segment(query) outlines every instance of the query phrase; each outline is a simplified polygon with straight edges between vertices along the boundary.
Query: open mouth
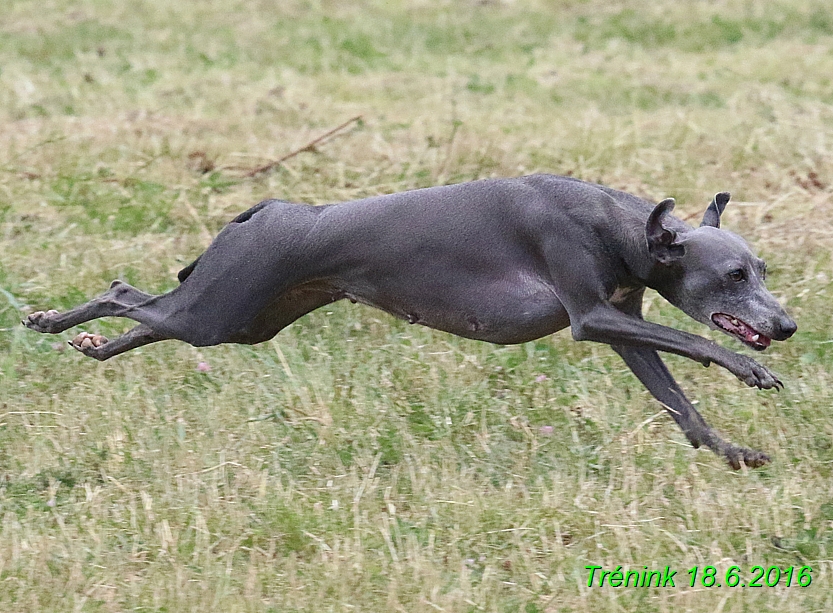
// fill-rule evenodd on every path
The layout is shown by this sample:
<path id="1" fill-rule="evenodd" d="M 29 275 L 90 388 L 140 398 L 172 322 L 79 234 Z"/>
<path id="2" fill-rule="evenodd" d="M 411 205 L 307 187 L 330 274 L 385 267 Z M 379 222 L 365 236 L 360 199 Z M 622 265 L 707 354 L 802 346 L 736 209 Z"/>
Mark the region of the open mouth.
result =
<path id="1" fill-rule="evenodd" d="M 711 316 L 712 321 L 722 330 L 733 336 L 748 346 L 759 351 L 763 351 L 772 343 L 770 338 L 758 332 L 746 323 L 739 319 L 723 313 L 716 313 Z"/>

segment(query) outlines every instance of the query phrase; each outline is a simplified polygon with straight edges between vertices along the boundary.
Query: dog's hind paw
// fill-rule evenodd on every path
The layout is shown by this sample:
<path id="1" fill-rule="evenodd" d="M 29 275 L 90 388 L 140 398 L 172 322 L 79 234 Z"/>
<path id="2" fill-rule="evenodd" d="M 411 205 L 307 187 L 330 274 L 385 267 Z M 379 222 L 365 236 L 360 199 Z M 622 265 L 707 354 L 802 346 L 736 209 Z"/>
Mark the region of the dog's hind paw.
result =
<path id="1" fill-rule="evenodd" d="M 739 470 L 742 464 L 750 468 L 758 468 L 772 461 L 766 453 L 758 451 L 744 448 L 731 446 L 724 451 L 724 456 L 731 467 L 735 470 Z"/>
<path id="2" fill-rule="evenodd" d="M 50 310 L 48 311 L 39 311 L 29 314 L 21 323 L 28 328 L 43 333 L 53 333 L 57 332 L 54 328 L 53 324 L 55 317 L 59 315 L 58 310 Z"/>
<path id="3" fill-rule="evenodd" d="M 100 347 L 108 342 L 108 339 L 102 335 L 83 332 L 75 337 L 72 341 L 69 341 L 69 345 L 80 352 L 89 357 L 96 357 L 96 350 Z"/>

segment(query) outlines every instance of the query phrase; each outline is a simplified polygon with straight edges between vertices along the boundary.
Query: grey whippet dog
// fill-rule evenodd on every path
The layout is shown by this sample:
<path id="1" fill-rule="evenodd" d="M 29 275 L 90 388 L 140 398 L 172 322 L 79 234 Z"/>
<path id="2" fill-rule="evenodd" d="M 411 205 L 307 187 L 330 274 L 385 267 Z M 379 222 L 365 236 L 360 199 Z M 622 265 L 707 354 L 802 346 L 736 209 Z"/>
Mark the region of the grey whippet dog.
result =
<path id="1" fill-rule="evenodd" d="M 159 340 L 178 339 L 196 346 L 264 342 L 307 312 L 343 298 L 367 304 L 409 321 L 472 339 L 507 345 L 530 341 L 570 326 L 573 338 L 609 344 L 676 421 L 694 447 L 704 445 L 726 458 L 733 468 L 759 466 L 770 460 L 764 453 L 737 447 L 719 438 L 687 399 L 656 352 L 664 351 L 724 367 L 748 385 L 766 389 L 783 385 L 773 373 L 746 355 L 737 354 L 705 338 L 642 320 L 641 305 L 645 287 L 652 288 L 695 320 L 725 332 L 757 351 L 766 349 L 772 340 L 786 340 L 797 327 L 764 284 L 766 267 L 741 238 L 718 227 L 729 193 L 716 194 L 697 229 L 672 216 L 673 198 L 655 205 L 627 193 L 565 177 L 537 175 L 429 188 L 318 207 L 268 199 L 230 221 L 201 256 L 178 274 L 180 285 L 163 295 L 149 295 L 119 281 L 94 300 L 64 313 L 53 311 L 31 313 L 23 324 L 38 332 L 55 333 L 103 316 L 129 317 L 140 324 L 114 340 L 81 332 L 70 344 L 84 355 L 102 360 Z"/>

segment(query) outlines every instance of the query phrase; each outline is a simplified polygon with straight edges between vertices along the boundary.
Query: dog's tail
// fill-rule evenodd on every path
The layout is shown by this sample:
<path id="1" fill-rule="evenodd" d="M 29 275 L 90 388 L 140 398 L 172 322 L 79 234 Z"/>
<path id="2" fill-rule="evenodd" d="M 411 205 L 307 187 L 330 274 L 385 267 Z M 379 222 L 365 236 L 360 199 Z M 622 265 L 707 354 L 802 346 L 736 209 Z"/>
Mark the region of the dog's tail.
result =
<path id="1" fill-rule="evenodd" d="M 202 257 L 201 255 L 187 266 L 178 272 L 177 277 L 180 283 L 184 282 L 184 281 L 193 271 Z"/>

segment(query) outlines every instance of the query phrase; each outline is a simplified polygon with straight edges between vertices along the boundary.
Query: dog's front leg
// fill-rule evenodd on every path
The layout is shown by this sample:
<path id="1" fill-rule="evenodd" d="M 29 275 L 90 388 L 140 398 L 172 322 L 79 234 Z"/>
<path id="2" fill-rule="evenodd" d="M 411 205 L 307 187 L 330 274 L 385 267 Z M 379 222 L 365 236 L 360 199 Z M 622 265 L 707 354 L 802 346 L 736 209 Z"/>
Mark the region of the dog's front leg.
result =
<path id="1" fill-rule="evenodd" d="M 642 347 L 677 354 L 699 362 L 707 366 L 713 362 L 727 369 L 752 388 L 766 389 L 784 387 L 776 375 L 750 357 L 732 352 L 709 340 L 696 335 L 653 323 L 622 312 L 611 305 L 607 304 L 589 310 L 586 314 L 575 316 L 571 314 L 573 337 L 577 340 L 586 340 L 631 347 Z"/>
<path id="2" fill-rule="evenodd" d="M 749 467 L 756 468 L 771 461 L 767 455 L 759 451 L 738 447 L 723 440 L 708 424 L 686 397 L 655 350 L 642 347 L 612 345 L 612 348 L 620 355 L 631 370 L 655 398 L 661 402 L 695 448 L 705 445 L 715 453 L 725 458 L 733 469 L 739 469 L 742 462 Z"/>

